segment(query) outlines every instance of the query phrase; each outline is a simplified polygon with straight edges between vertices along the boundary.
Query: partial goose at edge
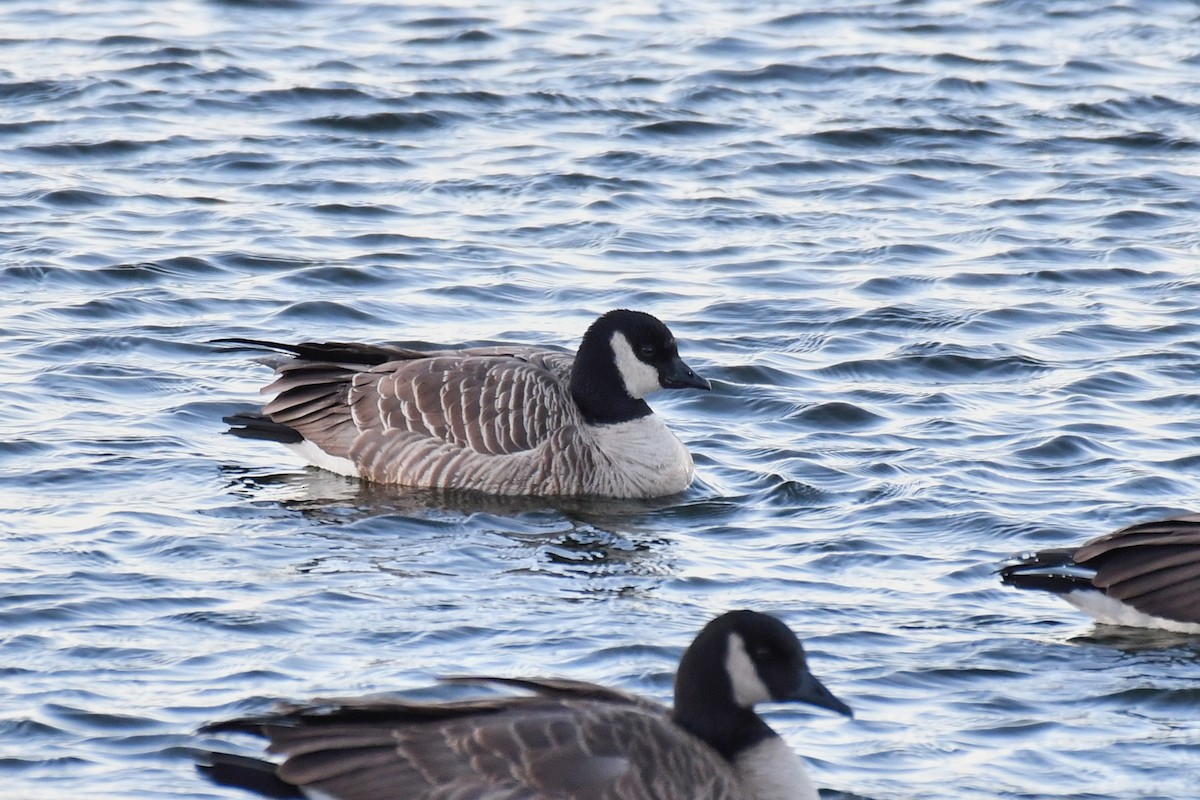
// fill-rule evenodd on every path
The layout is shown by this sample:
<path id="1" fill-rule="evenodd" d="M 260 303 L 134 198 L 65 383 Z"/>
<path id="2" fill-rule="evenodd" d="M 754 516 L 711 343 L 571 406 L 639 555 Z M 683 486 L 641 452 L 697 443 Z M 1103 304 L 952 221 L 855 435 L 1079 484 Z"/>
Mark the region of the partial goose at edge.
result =
<path id="1" fill-rule="evenodd" d="M 1078 547 L 1049 549 L 1026 555 L 998 570 L 1003 584 L 1054 593 L 1102 623 L 1134 627 L 1156 628 L 1183 633 L 1200 633 L 1200 514 L 1136 524 L 1097 538 Z"/>

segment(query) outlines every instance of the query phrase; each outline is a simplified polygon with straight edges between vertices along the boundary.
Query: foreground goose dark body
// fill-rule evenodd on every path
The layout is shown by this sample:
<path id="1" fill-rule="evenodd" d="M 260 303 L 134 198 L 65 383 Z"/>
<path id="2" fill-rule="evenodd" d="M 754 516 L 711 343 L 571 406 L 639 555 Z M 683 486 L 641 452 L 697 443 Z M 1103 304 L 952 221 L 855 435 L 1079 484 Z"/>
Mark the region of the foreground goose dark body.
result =
<path id="1" fill-rule="evenodd" d="M 244 731 L 267 737 L 270 753 L 283 757 L 281 764 L 221 753 L 202 753 L 199 767 L 217 782 L 243 787 L 269 797 L 307 797 L 325 800 L 433 800 L 440 797 L 487 800 L 814 800 L 818 796 L 796 755 L 753 710 L 754 703 L 773 701 L 806 702 L 849 715 L 851 711 L 808 672 L 802 647 L 788 627 L 772 616 L 736 610 L 707 624 L 684 654 L 676 676 L 674 709 L 597 685 L 565 680 L 455 679 L 502 683 L 532 691 L 531 695 L 420 705 L 398 701 L 335 701 L 209 725 L 207 732 Z"/>
<path id="2" fill-rule="evenodd" d="M 1102 623 L 1127 626 L 1160 628 L 1185 633 L 1200 633 L 1200 514 L 1134 525 L 1095 539 L 1079 547 L 1042 550 L 1001 569 L 1002 582 L 1013 586 L 1056 593 Z"/>
<path id="3" fill-rule="evenodd" d="M 627 498 L 664 496 L 682 491 L 691 481 L 694 464 L 686 448 L 645 403 L 644 396 L 659 389 L 710 388 L 680 359 L 673 334 L 658 319 L 638 311 L 614 310 L 600 317 L 585 334 L 577 354 L 526 346 L 473 348 L 424 352 L 398 347 L 342 343 L 283 344 L 253 339 L 225 339 L 220 341 L 279 350 L 293 356 L 275 361 L 276 381 L 262 391 L 277 394 L 260 413 L 226 417 L 235 435 L 284 443 L 315 466 L 377 482 L 429 488 L 474 490 L 496 495 L 590 496 Z"/>

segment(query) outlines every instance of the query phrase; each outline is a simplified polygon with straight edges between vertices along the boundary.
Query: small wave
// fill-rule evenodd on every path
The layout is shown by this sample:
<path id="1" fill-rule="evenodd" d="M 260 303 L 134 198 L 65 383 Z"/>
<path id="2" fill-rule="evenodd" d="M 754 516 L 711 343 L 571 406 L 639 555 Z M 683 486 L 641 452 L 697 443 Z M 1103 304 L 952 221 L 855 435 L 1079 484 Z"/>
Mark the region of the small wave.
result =
<path id="1" fill-rule="evenodd" d="M 902 275 L 870 278 L 855 286 L 855 291 L 864 295 L 890 299 L 914 292 L 926 291 L 935 280 L 931 277 Z M 941 252 L 939 248 L 930 248 L 932 251 Z"/>
<path id="2" fill-rule="evenodd" d="M 756 69 L 743 71 L 733 70 L 715 70 L 702 73 L 696 76 L 695 81 L 703 83 L 711 83 L 719 85 L 732 84 L 791 83 L 808 86 L 828 80 L 829 70 L 823 68 L 777 63 Z"/>
<path id="3" fill-rule="evenodd" d="M 1143 264 L 1165 264 L 1174 261 L 1174 254 L 1167 249 L 1148 245 L 1123 245 L 1108 250 L 1103 254 L 1103 258 L 1106 262 L 1122 264 L 1136 263 Z"/>
<path id="4" fill-rule="evenodd" d="M 473 29 L 438 37 L 419 37 L 408 40 L 404 44 L 411 47 L 416 47 L 428 45 L 442 45 L 467 44 L 473 45 L 499 40 L 496 35 L 480 29 Z"/>
<path id="5" fill-rule="evenodd" d="M 974 95 L 983 94 L 987 92 L 991 89 L 991 83 L 985 80 L 975 80 L 956 77 L 940 78 L 935 85 L 937 89 L 958 93 L 966 93 Z"/>
<path id="6" fill-rule="evenodd" d="M 1107 228 L 1115 230 L 1135 230 L 1172 224 L 1175 220 L 1171 216 L 1146 211 L 1129 209 L 1108 215 L 1101 219 L 1100 224 Z"/>
<path id="7" fill-rule="evenodd" d="M 205 0 L 212 5 L 238 9 L 242 8 L 268 10 L 299 10 L 317 6 L 321 4 L 313 0 Z"/>
<path id="8" fill-rule="evenodd" d="M 467 14 L 459 16 L 433 16 L 404 21 L 403 25 L 410 28 L 437 29 L 464 27 L 475 27 L 493 25 L 497 24 L 495 20 L 487 17 L 472 16 Z"/>
<path id="9" fill-rule="evenodd" d="M 883 379 L 902 379 L 907 382 L 934 381 L 939 383 L 951 380 L 965 382 L 1006 380 L 1018 375 L 1032 376 L 1046 371 L 1046 364 L 1027 356 L 984 357 L 959 354 L 935 354 L 931 355 L 905 355 L 881 359 L 866 359 L 844 362 L 819 369 L 818 374 L 832 378 Z"/>
<path id="10" fill-rule="evenodd" d="M 73 95 L 79 94 L 83 89 L 83 85 L 79 83 L 70 81 L 35 80 L 6 83 L 0 83 L 0 100 L 9 103 L 20 103 L 31 101 L 39 103 L 46 102 L 59 101 Z"/>
<path id="11" fill-rule="evenodd" d="M 637 126 L 632 129 L 633 134 L 660 137 L 688 137 L 711 136 L 731 131 L 737 130 L 737 126 L 729 124 L 695 120 L 668 120 Z"/>
<path id="12" fill-rule="evenodd" d="M 1157 117 L 1163 114 L 1195 114 L 1195 107 L 1176 99 L 1157 95 L 1114 98 L 1098 102 L 1084 102 L 1072 104 L 1069 108 L 1073 113 L 1104 119 L 1122 119 L 1139 120 L 1150 116 Z"/>
<path id="13" fill-rule="evenodd" d="M 789 419 L 811 428 L 823 430 L 862 430 L 872 428 L 886 421 L 886 418 L 849 402 L 835 401 L 812 406 L 792 415 Z"/>
<path id="14" fill-rule="evenodd" d="M 1074 464 L 1085 460 L 1090 461 L 1102 456 L 1106 457 L 1115 455 L 1115 451 L 1087 437 L 1079 435 L 1056 435 L 1038 444 L 1015 451 L 1014 456 L 1023 460 L 1040 464 L 1054 463 L 1061 464 Z"/>
<path id="15" fill-rule="evenodd" d="M 974 143 L 1000 138 L 1006 135 L 999 130 L 970 127 L 950 128 L 886 126 L 873 128 L 837 129 L 814 132 L 805 137 L 819 144 L 835 146 L 850 149 L 874 149 L 896 147 L 914 147 L 933 148 L 948 147 L 960 142 Z"/>
<path id="16" fill-rule="evenodd" d="M 247 94 L 246 99 L 247 105 L 256 106 L 264 104 L 274 104 L 278 101 L 303 105 L 323 101 L 374 102 L 376 98 L 363 89 L 355 87 L 336 86 L 326 87 L 296 86 L 284 88 L 275 88 Z"/>
<path id="17" fill-rule="evenodd" d="M 58 122 L 49 120 L 32 120 L 21 122 L 0 122 L 0 136 L 16 136 L 30 133 L 59 124 Z"/>
<path id="18" fill-rule="evenodd" d="M 103 192 L 88 190 L 77 189 L 75 190 L 57 190 L 44 193 L 39 198 L 40 202 L 59 208 L 75 209 L 96 208 L 111 204 L 117 198 L 112 195 Z"/>
<path id="19" fill-rule="evenodd" d="M 1047 283 L 1094 286 L 1114 286 L 1141 283 L 1153 278 L 1155 274 L 1131 268 L 1115 267 L 1083 267 L 1049 270 L 1039 270 L 1027 273 L 1028 277 Z"/>
<path id="20" fill-rule="evenodd" d="M 809 29 L 828 23 L 837 23 L 856 19 L 858 11 L 848 9 L 844 11 L 806 11 L 793 13 L 774 18 L 764 23 L 770 27 L 801 27 Z"/>
<path id="21" fill-rule="evenodd" d="M 282 279 L 286 282 L 305 287 L 325 286 L 341 288 L 356 288 L 385 287 L 394 280 L 394 276 L 390 270 L 373 265 L 364 267 L 352 267 L 340 265 L 319 265 L 284 275 Z"/>
<path id="22" fill-rule="evenodd" d="M 376 218 L 394 216 L 398 213 L 397 209 L 378 205 L 335 203 L 325 203 L 312 206 L 311 210 L 316 213 L 345 217 Z"/>
<path id="23" fill-rule="evenodd" d="M 830 326 L 833 332 L 840 332 L 844 329 L 857 331 L 862 330 L 876 332 L 890 329 L 931 331 L 953 329 L 965 324 L 968 320 L 964 314 L 944 311 L 917 304 L 894 304 L 869 309 L 858 314 L 844 319 Z M 923 354 L 937 349 L 940 344 L 916 342 L 908 346 L 910 354 Z"/>
<path id="24" fill-rule="evenodd" d="M 166 616 L 167 621 L 201 629 L 258 636 L 274 636 L 299 633 L 304 628 L 300 620 L 271 619 L 250 611 L 230 611 L 198 610 Z"/>
<path id="25" fill-rule="evenodd" d="M 873 173 L 872 168 L 864 164 L 834 159 L 795 160 L 781 161 L 749 167 L 738 174 L 747 177 L 784 177 L 847 173 Z"/>
<path id="26" fill-rule="evenodd" d="M 365 322 L 375 322 L 379 321 L 377 316 L 346 304 L 332 301 L 301 301 L 290 305 L 273 315 L 273 319 L 290 321 L 301 320 L 308 322 L 318 321 L 335 326 L 344 326 L 348 321 Z"/>
<path id="27" fill-rule="evenodd" d="M 142 36 L 126 34 L 104 36 L 97 40 L 97 44 L 101 46 L 110 47 L 141 46 L 151 46 L 164 44 L 162 40 L 154 38 Z"/>
<path id="28" fill-rule="evenodd" d="M 297 258 L 274 257 L 255 255 L 240 252 L 216 255 L 218 262 L 231 268 L 248 271 L 255 274 L 288 272 L 310 266 L 313 262 Z"/>
<path id="29" fill-rule="evenodd" d="M 303 121 L 303 124 L 320 129 L 358 133 L 379 133 L 422 132 L 441 128 L 453 121 L 455 117 L 444 112 L 380 112 L 366 115 L 335 115 L 312 118 Z"/>
<path id="30" fill-rule="evenodd" d="M 73 143 L 38 145 L 29 145 L 18 149 L 22 152 L 26 152 L 38 155 L 70 160 L 87 160 L 107 158 L 121 158 L 140 153 L 165 143 L 161 141 L 134 141 L 122 139 L 86 143 Z"/>
<path id="31" fill-rule="evenodd" d="M 1164 151 L 1168 152 L 1189 151 L 1200 149 L 1200 139 L 1180 137 L 1152 131 L 1145 131 L 1136 133 L 1096 137 L 1073 137 L 1072 141 L 1084 142 L 1090 145 L 1106 145 L 1118 151 L 1130 150 L 1137 151 Z"/>

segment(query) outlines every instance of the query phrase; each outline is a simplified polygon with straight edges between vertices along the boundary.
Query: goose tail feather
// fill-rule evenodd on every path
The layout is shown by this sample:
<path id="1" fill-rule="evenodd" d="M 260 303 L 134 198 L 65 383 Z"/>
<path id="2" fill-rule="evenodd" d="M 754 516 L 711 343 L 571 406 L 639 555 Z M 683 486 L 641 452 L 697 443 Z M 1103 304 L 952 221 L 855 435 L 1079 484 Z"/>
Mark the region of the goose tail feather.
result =
<path id="1" fill-rule="evenodd" d="M 231 426 L 227 433 L 241 438 L 269 441 L 285 444 L 298 444 L 304 440 L 302 435 L 291 427 L 275 422 L 263 414 L 251 413 L 238 413 L 229 416 L 223 417 L 223 421 Z"/>
<path id="2" fill-rule="evenodd" d="M 263 797 L 284 800 L 304 799 L 305 795 L 299 788 L 280 779 L 277 774 L 277 765 L 261 759 L 214 751 L 199 751 L 195 754 L 197 770 L 217 784 L 245 789 Z"/>

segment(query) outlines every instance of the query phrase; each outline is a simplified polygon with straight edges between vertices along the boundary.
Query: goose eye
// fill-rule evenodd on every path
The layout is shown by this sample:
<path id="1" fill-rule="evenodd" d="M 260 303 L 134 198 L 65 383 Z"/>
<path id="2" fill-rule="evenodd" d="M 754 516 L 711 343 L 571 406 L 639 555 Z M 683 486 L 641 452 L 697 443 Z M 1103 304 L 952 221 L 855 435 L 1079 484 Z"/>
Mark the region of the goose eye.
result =
<path id="1" fill-rule="evenodd" d="M 774 657 L 774 653 L 771 648 L 764 646 L 758 646 L 753 649 L 752 655 L 755 660 L 768 660 Z"/>
<path id="2" fill-rule="evenodd" d="M 656 349 L 653 345 L 647 344 L 639 346 L 639 353 L 642 357 L 649 358 L 653 357 L 656 353 Z"/>

